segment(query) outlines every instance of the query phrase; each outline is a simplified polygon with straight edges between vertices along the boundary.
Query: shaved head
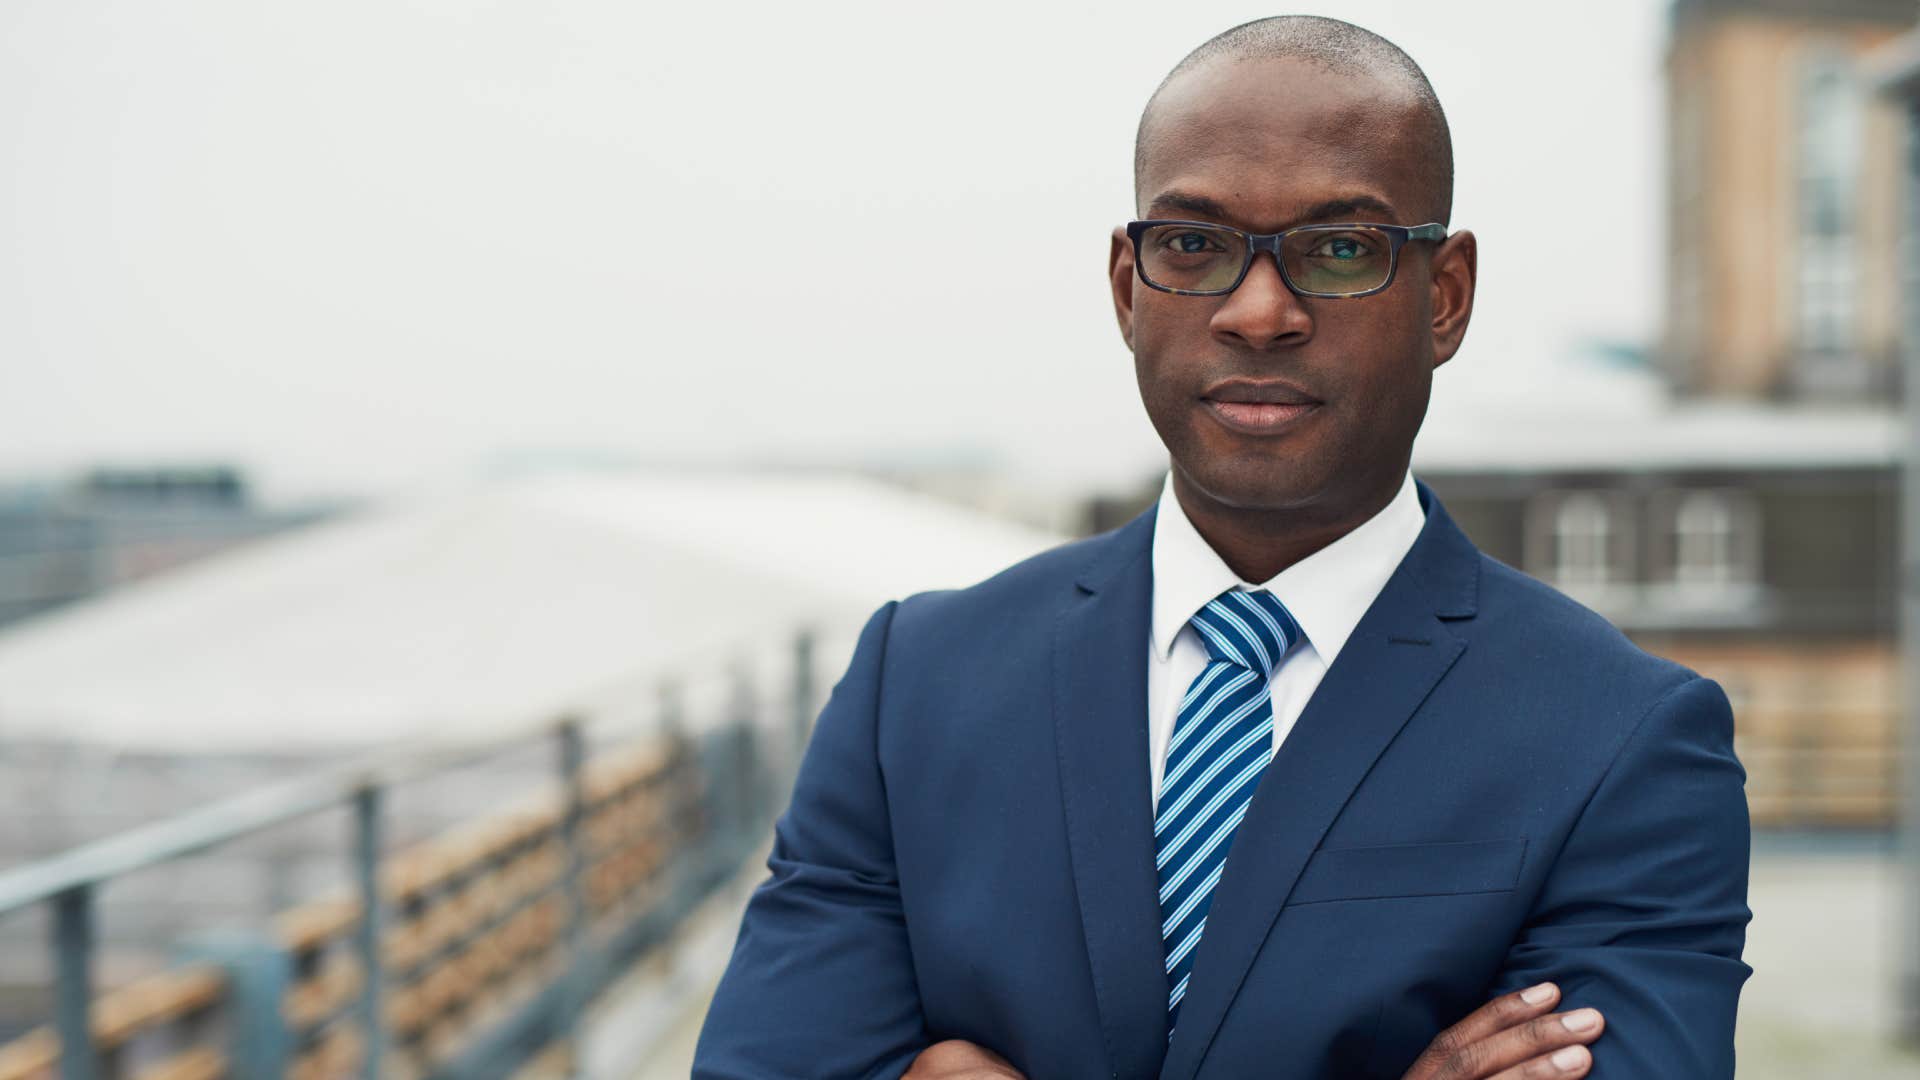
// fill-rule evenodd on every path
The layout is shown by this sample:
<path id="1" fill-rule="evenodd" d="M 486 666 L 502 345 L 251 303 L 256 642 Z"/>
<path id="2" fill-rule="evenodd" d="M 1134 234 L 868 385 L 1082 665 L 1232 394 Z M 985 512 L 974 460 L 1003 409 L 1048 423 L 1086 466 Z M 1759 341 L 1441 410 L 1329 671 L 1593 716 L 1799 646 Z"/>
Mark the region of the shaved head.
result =
<path id="1" fill-rule="evenodd" d="M 1363 78 L 1378 82 L 1381 93 L 1403 104 L 1408 137 L 1424 182 L 1424 205 L 1416 209 L 1423 221 L 1449 222 L 1453 187 L 1453 156 L 1448 123 L 1438 99 L 1422 70 L 1406 53 L 1387 39 L 1350 23 L 1326 17 L 1293 15 L 1269 17 L 1235 26 L 1204 42 L 1176 64 L 1151 96 L 1142 114 L 1136 136 L 1134 171 L 1136 203 L 1140 202 L 1151 157 L 1157 143 L 1157 106 L 1171 87 L 1195 69 L 1238 62 L 1288 60 L 1312 64 L 1334 75 Z"/>

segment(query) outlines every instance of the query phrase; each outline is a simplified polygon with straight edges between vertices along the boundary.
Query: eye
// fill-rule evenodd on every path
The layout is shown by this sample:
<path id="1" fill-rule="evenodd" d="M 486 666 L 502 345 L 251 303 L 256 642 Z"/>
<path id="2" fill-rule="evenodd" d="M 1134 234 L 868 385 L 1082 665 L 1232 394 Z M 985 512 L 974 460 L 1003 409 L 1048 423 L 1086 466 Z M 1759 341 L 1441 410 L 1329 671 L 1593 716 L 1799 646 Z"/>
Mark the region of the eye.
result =
<path id="1" fill-rule="evenodd" d="M 1171 253 L 1180 254 L 1198 254 L 1225 250 L 1211 234 L 1195 231 L 1181 231 L 1167 234 L 1161 239 L 1162 246 Z"/>
<path id="2" fill-rule="evenodd" d="M 1352 234 L 1337 234 L 1319 243 L 1309 251 L 1309 255 L 1341 261 L 1363 258 L 1374 253 L 1372 246 L 1363 238 Z"/>

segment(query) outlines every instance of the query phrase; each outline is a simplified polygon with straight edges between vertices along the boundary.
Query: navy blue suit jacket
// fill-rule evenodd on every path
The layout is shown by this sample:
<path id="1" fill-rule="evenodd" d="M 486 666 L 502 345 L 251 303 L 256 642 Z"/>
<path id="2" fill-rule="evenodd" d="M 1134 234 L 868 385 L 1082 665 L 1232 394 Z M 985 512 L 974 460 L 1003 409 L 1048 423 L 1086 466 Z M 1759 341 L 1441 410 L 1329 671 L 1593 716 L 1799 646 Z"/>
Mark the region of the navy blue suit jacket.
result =
<path id="1" fill-rule="evenodd" d="M 1150 788 L 1146 693 L 1152 511 L 1111 532 L 1053 549 L 968 589 L 920 594 L 882 608 L 870 619 L 814 733 L 699 1042 L 697 1079 L 898 1077 L 927 1044 L 960 1037 L 1001 1053 L 1032 1080 L 1398 1078 L 1435 1035 L 1493 996 L 1551 978 L 1563 988 L 1562 1009 L 1595 1005 L 1607 1017 L 1590 1076 L 1603 1080 L 1730 1078 L 1747 908 L 1749 822 L 1728 700 L 1716 683 L 1638 649 L 1593 612 L 1477 551 L 1422 482 L 1423 531 L 1330 668 L 1258 785 L 1215 894 L 1176 1034 L 1169 1044 Z"/>

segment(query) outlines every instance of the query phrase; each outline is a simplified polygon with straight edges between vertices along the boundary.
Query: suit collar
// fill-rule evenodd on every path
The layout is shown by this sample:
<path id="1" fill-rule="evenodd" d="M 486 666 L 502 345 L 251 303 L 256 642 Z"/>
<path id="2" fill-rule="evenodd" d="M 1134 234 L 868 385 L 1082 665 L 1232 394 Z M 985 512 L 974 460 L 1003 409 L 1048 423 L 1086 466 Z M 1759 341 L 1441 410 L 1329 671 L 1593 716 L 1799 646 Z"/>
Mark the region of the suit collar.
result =
<path id="1" fill-rule="evenodd" d="M 1443 505 L 1425 482 L 1416 480 L 1416 490 L 1426 521 L 1400 572 L 1408 576 L 1407 585 L 1412 592 L 1429 596 L 1433 614 L 1443 619 L 1472 618 L 1477 612 L 1481 556 L 1479 551 L 1453 521 Z"/>
<path id="2" fill-rule="evenodd" d="M 1395 576 L 1410 578 L 1419 592 L 1431 597 L 1433 613 L 1442 618 L 1471 618 L 1478 610 L 1479 552 L 1451 518 L 1426 481 L 1413 478 L 1414 492 L 1425 521 Z M 1123 573 L 1147 574 L 1147 588 L 1152 589 L 1150 556 L 1158 511 L 1155 503 L 1118 528 L 1085 542 L 1086 555 L 1073 580 L 1083 592 L 1096 593 L 1117 583 Z"/>
<path id="3" fill-rule="evenodd" d="M 1167 1042 L 1164 955 L 1154 858 L 1146 690 L 1154 513 L 1150 508 L 1110 534 L 1087 541 L 1085 559 L 1055 624 L 1052 682 L 1057 757 L 1071 863 L 1112 1075 L 1192 1080 L 1233 998 L 1312 852 L 1380 754 L 1466 648 L 1446 621 L 1471 617 L 1477 608 L 1479 555 L 1424 482 L 1415 483 L 1426 521 L 1412 547 L 1359 622 L 1257 787 L 1213 899 L 1175 1039 Z"/>
<path id="4" fill-rule="evenodd" d="M 1419 536 L 1424 520 L 1411 472 L 1404 475 L 1401 487 L 1382 509 L 1339 538 L 1260 583 L 1242 581 L 1195 528 L 1174 495 L 1170 470 L 1156 508 L 1151 554 L 1153 579 L 1152 646 L 1161 660 L 1168 658 L 1178 634 L 1201 608 L 1229 589 L 1264 590 L 1280 600 L 1301 626 L 1308 642 L 1326 664 L 1333 662 L 1363 614 Z"/>

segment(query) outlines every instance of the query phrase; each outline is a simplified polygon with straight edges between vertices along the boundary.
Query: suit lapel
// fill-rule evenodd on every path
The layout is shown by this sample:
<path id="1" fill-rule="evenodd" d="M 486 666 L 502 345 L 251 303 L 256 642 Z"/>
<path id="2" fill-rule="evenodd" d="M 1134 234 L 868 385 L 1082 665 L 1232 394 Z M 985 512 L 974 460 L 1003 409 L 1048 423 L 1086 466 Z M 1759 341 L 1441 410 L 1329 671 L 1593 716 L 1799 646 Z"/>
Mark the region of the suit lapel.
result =
<path id="1" fill-rule="evenodd" d="M 1441 619 L 1470 616 L 1477 597 L 1478 554 L 1423 483 L 1417 484 L 1428 518 L 1415 544 L 1358 625 L 1278 751 L 1254 793 L 1211 902 L 1179 1024 L 1165 1058 L 1162 1080 L 1191 1080 L 1254 959 L 1312 852 L 1373 764 L 1466 647 Z M 1305 979 L 1333 978 L 1336 973 L 1301 972 Z M 1150 823 L 1143 844 L 1151 851 Z M 1130 830 L 1123 846 L 1136 843 Z"/>
<path id="2" fill-rule="evenodd" d="M 1093 542 L 1094 552 L 1058 618 L 1054 634 L 1053 704 L 1058 764 L 1073 873 L 1109 1061 L 1105 1075 L 1130 1078 L 1156 1075 L 1166 1050 L 1166 982 L 1154 855 L 1145 668 L 1148 649 L 1153 513 L 1151 508 L 1110 536 Z"/>

